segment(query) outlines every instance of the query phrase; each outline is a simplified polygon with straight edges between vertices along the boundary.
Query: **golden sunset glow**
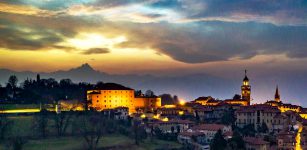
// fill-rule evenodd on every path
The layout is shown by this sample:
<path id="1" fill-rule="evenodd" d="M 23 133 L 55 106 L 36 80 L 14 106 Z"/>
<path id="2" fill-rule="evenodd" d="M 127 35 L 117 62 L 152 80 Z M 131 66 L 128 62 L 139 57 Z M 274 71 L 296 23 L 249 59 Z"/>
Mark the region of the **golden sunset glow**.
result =
<path id="1" fill-rule="evenodd" d="M 82 49 L 99 48 L 99 47 L 106 48 L 113 48 L 114 46 L 115 45 L 126 41 L 126 39 L 124 36 L 120 36 L 113 38 L 107 38 L 102 35 L 95 33 L 89 33 L 91 34 L 85 33 L 79 33 L 81 34 L 76 37 L 78 38 L 68 39 L 67 44 L 77 48 Z"/>

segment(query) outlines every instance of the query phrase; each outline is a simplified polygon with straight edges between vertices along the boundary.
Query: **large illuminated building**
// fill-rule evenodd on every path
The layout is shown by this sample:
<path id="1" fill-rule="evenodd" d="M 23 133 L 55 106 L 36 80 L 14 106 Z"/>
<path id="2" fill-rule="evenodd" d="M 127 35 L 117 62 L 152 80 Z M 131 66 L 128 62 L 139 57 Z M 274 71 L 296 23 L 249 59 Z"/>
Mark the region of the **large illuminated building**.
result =
<path id="1" fill-rule="evenodd" d="M 88 90 L 87 93 L 87 99 L 89 103 L 89 108 L 93 108 L 97 110 L 111 109 L 119 107 L 127 107 L 129 108 L 129 112 L 132 113 L 136 112 L 136 109 L 140 108 L 149 109 L 153 110 L 161 106 L 161 98 L 159 97 L 153 96 L 149 97 L 143 96 L 139 96 L 135 97 L 135 90 L 118 84 L 112 83 L 107 83 L 103 85 L 105 86 L 98 88 L 100 89 L 92 90 Z"/>

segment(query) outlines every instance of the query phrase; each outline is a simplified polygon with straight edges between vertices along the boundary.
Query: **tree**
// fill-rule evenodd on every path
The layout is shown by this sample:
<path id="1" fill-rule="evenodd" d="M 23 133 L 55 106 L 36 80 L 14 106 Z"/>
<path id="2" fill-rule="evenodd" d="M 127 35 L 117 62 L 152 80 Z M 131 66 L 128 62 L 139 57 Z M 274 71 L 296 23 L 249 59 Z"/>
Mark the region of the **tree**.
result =
<path id="1" fill-rule="evenodd" d="M 210 149 L 213 150 L 224 150 L 226 148 L 227 144 L 227 142 L 224 138 L 222 134 L 222 132 L 223 131 L 219 130 L 218 131 L 215 135 L 211 143 L 210 144 Z"/>
<path id="2" fill-rule="evenodd" d="M 133 134 L 136 146 L 137 144 L 138 146 L 140 142 L 143 142 L 141 141 L 147 138 L 147 134 L 145 129 L 144 126 L 142 126 L 140 121 L 136 120 L 133 120 L 133 127 L 132 125 Z"/>
<path id="3" fill-rule="evenodd" d="M 195 111 L 195 116 L 196 124 L 200 123 L 200 118 L 198 114 L 198 111 Z"/>
<path id="4" fill-rule="evenodd" d="M 255 136 L 256 131 L 253 124 L 250 124 L 246 125 L 240 130 L 243 135 L 246 136 Z"/>
<path id="5" fill-rule="evenodd" d="M 46 138 L 48 130 L 48 122 L 49 120 L 48 111 L 44 109 L 42 109 L 39 113 L 35 114 L 33 120 L 33 124 L 32 128 L 33 127 L 36 134 L 39 134 L 37 135 L 43 138 Z"/>
<path id="6" fill-rule="evenodd" d="M 16 88 L 17 87 L 18 79 L 15 75 L 11 75 L 8 80 L 8 84 L 9 84 L 14 88 Z"/>
<path id="7" fill-rule="evenodd" d="M 233 136 L 230 140 L 227 147 L 229 148 L 227 149 L 236 150 L 245 150 L 245 143 L 242 137 L 238 131 L 236 129 L 233 134 Z"/>
<path id="8" fill-rule="evenodd" d="M 230 111 L 224 112 L 224 113 L 221 119 L 221 123 L 225 125 L 231 125 L 235 124 L 236 118 L 235 117 L 234 110 L 232 109 L 228 110 Z"/>
<path id="9" fill-rule="evenodd" d="M 0 114 L 0 140 L 4 140 L 6 137 L 6 136 L 9 132 L 13 124 L 13 121 L 12 121 L 8 119 L 6 114 Z"/>
<path id="10" fill-rule="evenodd" d="M 177 95 L 174 95 L 173 98 L 173 102 L 174 104 L 178 104 L 179 103 L 179 99 Z"/>
<path id="11" fill-rule="evenodd" d="M 145 93 L 146 98 L 147 97 L 151 97 L 154 96 L 154 92 L 151 90 L 147 90 Z"/>
<path id="12" fill-rule="evenodd" d="M 71 112 L 62 112 L 58 114 L 56 113 L 54 113 L 52 120 L 53 118 L 54 122 L 57 133 L 58 136 L 60 136 L 64 135 L 66 131 L 72 117 L 72 116 Z"/>
<path id="13" fill-rule="evenodd" d="M 258 126 L 258 132 L 265 133 L 267 133 L 269 129 L 268 128 L 265 122 L 262 122 L 261 126 Z"/>
<path id="14" fill-rule="evenodd" d="M 16 76 L 14 75 L 13 75 L 9 77 L 7 87 L 8 91 L 12 91 L 13 97 L 14 100 L 16 97 L 16 91 L 18 80 Z"/>
<path id="15" fill-rule="evenodd" d="M 78 125 L 77 129 L 82 136 L 85 141 L 86 145 L 88 150 L 96 150 L 99 141 L 103 135 L 110 126 L 108 121 L 110 120 L 108 118 L 103 116 L 101 113 L 94 111 L 87 111 L 86 113 L 74 120 L 76 121 Z"/>
<path id="16" fill-rule="evenodd" d="M 20 150 L 22 150 L 24 145 L 28 142 L 27 141 L 25 138 L 18 136 L 17 137 L 13 137 L 9 138 L 8 142 L 7 143 L 7 149 Z"/>
<path id="17" fill-rule="evenodd" d="M 73 84 L 71 80 L 72 79 L 63 79 L 61 80 L 60 81 L 60 86 L 63 87 L 68 87 L 72 85 Z"/>
<path id="18" fill-rule="evenodd" d="M 235 100 L 241 99 L 241 95 L 237 94 L 235 94 L 233 98 Z"/>
<path id="19" fill-rule="evenodd" d="M 143 94 L 141 90 L 136 90 L 135 92 L 135 96 L 142 96 Z"/>
<path id="20" fill-rule="evenodd" d="M 104 84 L 102 81 L 100 81 L 96 83 L 95 87 L 98 89 L 103 88 Z"/>

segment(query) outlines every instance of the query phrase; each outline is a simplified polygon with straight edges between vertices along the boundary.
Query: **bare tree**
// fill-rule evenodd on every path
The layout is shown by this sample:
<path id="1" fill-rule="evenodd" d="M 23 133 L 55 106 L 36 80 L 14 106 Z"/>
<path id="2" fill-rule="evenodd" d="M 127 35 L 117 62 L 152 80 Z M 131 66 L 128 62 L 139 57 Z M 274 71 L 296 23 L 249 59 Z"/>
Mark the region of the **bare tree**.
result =
<path id="1" fill-rule="evenodd" d="M 57 133 L 57 134 L 59 137 L 65 135 L 67 128 L 69 125 L 71 121 L 72 115 L 72 113 L 70 112 L 62 112 L 58 114 L 56 113 L 54 114 L 52 118 L 54 122 Z"/>
<path id="2" fill-rule="evenodd" d="M 4 140 L 5 139 L 7 134 L 10 130 L 12 126 L 13 123 L 14 122 L 8 119 L 6 114 L 1 113 L 0 116 L 0 140 Z"/>
<path id="3" fill-rule="evenodd" d="M 8 80 L 8 84 L 9 84 L 14 88 L 16 88 L 17 87 L 18 79 L 15 75 L 11 75 L 13 76 L 10 76 Z"/>
<path id="4" fill-rule="evenodd" d="M 7 135 L 11 128 L 14 122 L 13 121 L 8 119 L 7 114 L 6 114 L 3 112 L 4 108 L 2 107 L 0 107 L 0 140 L 4 140 L 6 138 L 5 136 Z"/>
<path id="5" fill-rule="evenodd" d="M 78 121 L 79 127 L 78 125 L 78 130 L 84 139 L 88 150 L 96 150 L 98 145 L 99 141 L 103 135 L 106 131 L 108 124 L 107 118 L 103 117 L 99 112 L 91 111 L 89 111 L 85 114 L 79 117 L 79 118 L 75 120 Z"/>
<path id="6" fill-rule="evenodd" d="M 49 120 L 48 111 L 44 109 L 42 111 L 36 114 L 35 115 L 33 119 L 33 126 L 32 126 L 36 134 L 37 134 L 41 137 L 45 138 L 47 136 L 48 128 L 48 118 Z"/>
<path id="7" fill-rule="evenodd" d="M 16 136 L 18 137 L 13 137 L 9 138 L 7 143 L 6 144 L 6 148 L 9 149 L 18 150 L 22 150 L 24 146 L 27 142 L 27 141 L 24 137 Z"/>

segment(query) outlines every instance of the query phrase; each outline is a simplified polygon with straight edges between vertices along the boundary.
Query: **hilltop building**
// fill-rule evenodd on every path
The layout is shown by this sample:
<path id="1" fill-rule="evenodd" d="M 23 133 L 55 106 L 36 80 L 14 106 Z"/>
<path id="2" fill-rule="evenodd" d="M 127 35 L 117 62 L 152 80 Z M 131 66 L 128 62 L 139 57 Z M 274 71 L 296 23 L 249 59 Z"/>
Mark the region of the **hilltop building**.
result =
<path id="1" fill-rule="evenodd" d="M 248 103 L 248 105 L 250 105 L 251 97 L 251 86 L 249 84 L 249 80 L 247 76 L 247 72 L 245 69 L 245 76 L 243 80 L 243 85 L 241 87 L 241 91 L 242 99 L 247 101 Z"/>
<path id="2" fill-rule="evenodd" d="M 149 97 L 143 96 L 141 96 L 135 97 L 135 90 L 118 84 L 112 83 L 107 83 L 103 86 L 96 90 L 88 90 L 87 93 L 87 99 L 89 103 L 89 108 L 93 108 L 97 110 L 114 109 L 112 108 L 123 107 L 128 107 L 129 109 L 129 113 L 133 113 L 137 111 L 135 110 L 140 108 L 149 109 L 155 109 L 161 106 L 161 98 L 156 96 Z"/>
<path id="3" fill-rule="evenodd" d="M 275 130 L 281 130 L 284 128 L 284 124 L 285 124 L 284 120 L 279 121 L 278 118 L 279 120 L 280 111 L 275 107 L 259 104 L 261 105 L 255 105 L 244 107 L 242 107 L 235 112 L 236 114 L 236 125 L 239 127 L 243 127 L 247 125 L 252 124 L 254 127 L 256 129 L 262 126 L 262 125 L 264 122 L 267 126 L 270 132 L 271 132 Z M 274 126 L 277 125 L 276 127 Z"/>
<path id="4" fill-rule="evenodd" d="M 297 105 L 287 104 L 282 102 L 281 99 L 278 87 L 277 85 L 275 93 L 274 100 L 268 101 L 264 104 L 266 104 L 271 106 L 275 106 L 279 108 L 278 109 L 282 112 L 291 111 L 297 112 L 301 112 L 302 108 L 302 107 Z"/>
<path id="5" fill-rule="evenodd" d="M 251 97 L 251 87 L 249 83 L 249 80 L 247 76 L 247 72 L 245 69 L 245 76 L 243 80 L 243 84 L 241 87 L 241 97 L 235 97 L 232 99 L 221 100 L 217 100 L 211 97 L 212 96 L 204 97 L 200 97 L 194 100 L 195 103 L 197 103 L 201 104 L 205 106 L 215 106 L 221 103 L 223 103 L 225 102 L 229 104 L 236 105 L 248 106 L 250 105 Z"/>

